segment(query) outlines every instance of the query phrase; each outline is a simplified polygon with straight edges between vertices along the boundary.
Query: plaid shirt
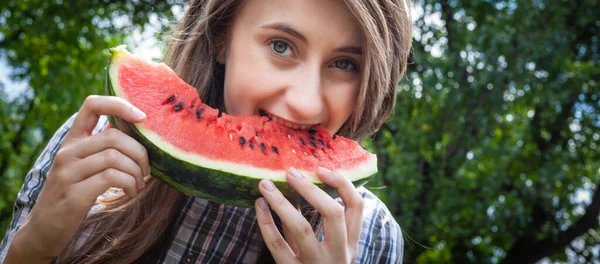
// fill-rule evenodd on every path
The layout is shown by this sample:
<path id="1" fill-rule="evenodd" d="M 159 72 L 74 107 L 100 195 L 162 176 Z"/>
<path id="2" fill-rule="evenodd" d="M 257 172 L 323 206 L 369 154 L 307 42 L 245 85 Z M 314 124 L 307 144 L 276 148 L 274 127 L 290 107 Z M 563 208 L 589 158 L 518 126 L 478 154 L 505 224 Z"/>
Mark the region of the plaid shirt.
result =
<path id="1" fill-rule="evenodd" d="M 256 263 L 261 255 L 266 249 L 252 208 L 241 208 L 220 204 L 195 197 L 189 197 L 185 204 L 175 227 L 177 233 L 157 263 Z M 361 187 L 359 191 L 364 201 L 364 208 L 362 229 L 358 246 L 358 257 L 354 263 L 401 263 L 403 254 L 403 241 L 400 227 L 382 202 L 369 191 Z M 28 174 L 17 198 L 14 208 L 12 221 L 0 246 L 0 263 L 4 259 L 11 241 L 18 228 L 22 225 L 34 206 L 59 146 L 69 130 L 74 119 L 74 115 L 57 131 Z M 319 228 L 320 216 L 317 212 L 307 217 L 322 242 L 323 236 L 323 230 Z M 102 116 L 93 133 L 98 133 L 107 124 L 107 118 Z M 93 213 L 95 206 L 89 213 Z"/>

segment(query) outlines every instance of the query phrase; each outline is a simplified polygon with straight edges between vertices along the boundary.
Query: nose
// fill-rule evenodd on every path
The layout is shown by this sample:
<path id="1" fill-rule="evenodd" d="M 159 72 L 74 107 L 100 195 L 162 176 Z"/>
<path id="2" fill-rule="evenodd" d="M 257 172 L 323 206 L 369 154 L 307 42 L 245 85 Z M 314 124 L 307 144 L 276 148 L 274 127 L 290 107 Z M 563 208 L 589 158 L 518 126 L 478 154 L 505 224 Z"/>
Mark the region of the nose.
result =
<path id="1" fill-rule="evenodd" d="M 312 118 L 314 119 L 323 111 L 324 101 L 322 88 L 323 84 L 320 68 L 316 66 L 314 67 L 303 67 L 303 69 L 295 73 L 293 78 L 289 78 L 292 82 L 286 91 L 285 97 L 286 103 L 293 115 L 300 119 L 302 119 L 310 122 Z"/>

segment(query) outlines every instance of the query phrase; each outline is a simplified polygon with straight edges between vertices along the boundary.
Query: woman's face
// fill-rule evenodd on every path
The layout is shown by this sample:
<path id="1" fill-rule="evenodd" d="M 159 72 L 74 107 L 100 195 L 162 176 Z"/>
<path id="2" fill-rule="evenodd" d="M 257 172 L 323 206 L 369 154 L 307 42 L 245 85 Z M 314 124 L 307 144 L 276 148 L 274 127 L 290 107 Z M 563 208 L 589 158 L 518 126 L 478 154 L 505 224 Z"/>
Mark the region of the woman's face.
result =
<path id="1" fill-rule="evenodd" d="M 293 128 L 301 128 L 317 124 L 321 124 L 333 133 L 337 132 L 349 117 L 354 107 L 361 82 L 362 52 L 362 36 L 357 23 L 350 12 L 341 0 L 248 0 L 243 5 L 232 25 L 226 48 L 218 60 L 226 65 L 225 78 L 225 109 L 229 115 L 255 115 L 262 109 L 275 120 Z"/>

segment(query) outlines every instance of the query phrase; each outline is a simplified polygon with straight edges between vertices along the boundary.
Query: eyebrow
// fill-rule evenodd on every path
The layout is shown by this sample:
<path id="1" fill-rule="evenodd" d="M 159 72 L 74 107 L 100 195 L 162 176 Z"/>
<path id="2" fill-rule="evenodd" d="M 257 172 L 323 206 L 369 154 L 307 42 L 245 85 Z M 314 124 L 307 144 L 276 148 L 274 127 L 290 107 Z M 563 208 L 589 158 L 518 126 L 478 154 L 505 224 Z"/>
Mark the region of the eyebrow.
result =
<path id="1" fill-rule="evenodd" d="M 354 46 L 343 46 L 345 47 L 336 48 L 335 51 L 338 52 L 350 53 L 358 55 L 362 55 L 362 48 Z"/>
<path id="2" fill-rule="evenodd" d="M 308 44 L 308 41 L 306 37 L 288 25 L 284 23 L 270 23 L 272 24 L 268 24 L 261 26 L 261 28 L 272 29 L 278 30 L 286 33 L 299 39 L 304 42 Z M 341 52 L 354 54 L 358 55 L 362 55 L 362 49 L 361 47 L 353 46 L 344 46 L 335 49 L 336 52 Z"/>
<path id="3" fill-rule="evenodd" d="M 308 43 L 308 40 L 300 33 L 291 27 L 286 24 L 282 23 L 271 23 L 273 24 L 269 24 L 261 26 L 261 28 L 273 29 L 281 31 L 293 36 L 297 38 L 306 43 Z"/>

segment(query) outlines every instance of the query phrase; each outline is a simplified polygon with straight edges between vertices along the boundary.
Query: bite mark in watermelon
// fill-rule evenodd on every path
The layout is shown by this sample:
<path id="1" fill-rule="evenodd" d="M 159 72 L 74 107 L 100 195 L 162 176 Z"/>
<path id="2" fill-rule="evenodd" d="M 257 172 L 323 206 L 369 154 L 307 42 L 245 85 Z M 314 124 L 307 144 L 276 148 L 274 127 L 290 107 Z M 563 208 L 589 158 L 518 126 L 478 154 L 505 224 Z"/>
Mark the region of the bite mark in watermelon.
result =
<path id="1" fill-rule="evenodd" d="M 363 185 L 377 170 L 377 156 L 366 151 L 355 141 L 339 136 L 333 137 L 327 129 L 319 125 L 307 130 L 297 130 L 286 127 L 264 116 L 230 116 L 202 103 L 195 88 L 183 81 L 165 64 L 147 61 L 128 52 L 124 45 L 110 49 L 112 55 L 105 75 L 105 88 L 108 94 L 124 98 L 147 114 L 143 123 L 131 124 L 119 118 L 109 118 L 111 125 L 118 128 L 134 138 L 147 149 L 153 175 L 183 193 L 226 204 L 243 207 L 252 207 L 255 200 L 261 196 L 258 187 L 259 181 L 266 178 L 271 180 L 289 200 L 295 201 L 300 197 L 286 181 L 285 172 L 292 166 L 297 169 L 318 186 L 333 195 L 335 190 L 321 182 L 316 175 L 317 166 L 321 166 L 338 172 L 351 180 L 355 186 Z"/>

